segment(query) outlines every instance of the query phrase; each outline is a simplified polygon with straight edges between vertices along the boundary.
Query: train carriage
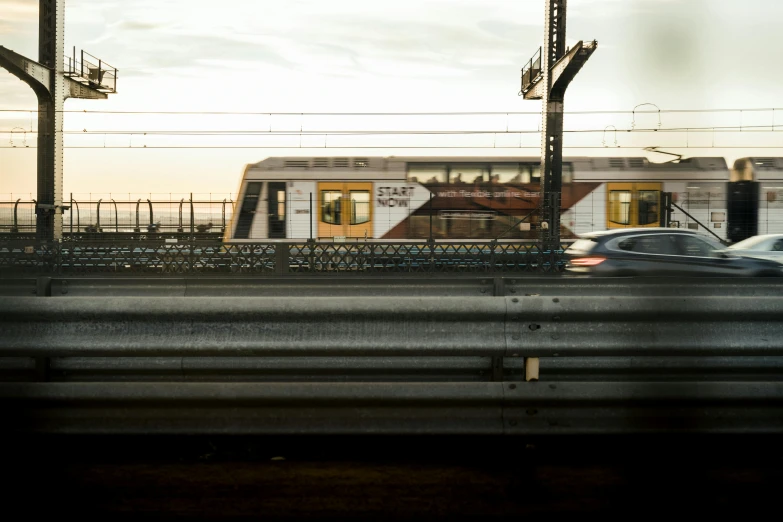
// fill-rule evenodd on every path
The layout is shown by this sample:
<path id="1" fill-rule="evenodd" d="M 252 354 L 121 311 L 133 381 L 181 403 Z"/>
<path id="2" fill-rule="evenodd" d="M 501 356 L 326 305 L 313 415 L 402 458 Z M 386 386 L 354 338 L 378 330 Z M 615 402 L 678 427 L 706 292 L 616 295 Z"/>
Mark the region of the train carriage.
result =
<path id="1" fill-rule="evenodd" d="M 291 158 L 274 157 L 246 166 L 240 184 L 235 209 L 224 239 L 228 242 L 255 242 L 261 240 L 327 240 L 331 241 L 382 240 L 528 240 L 537 238 L 540 185 L 540 158 L 444 157 Z M 565 240 L 593 230 L 629 227 L 656 227 L 664 225 L 663 193 L 669 192 L 677 206 L 671 215 L 671 225 L 692 228 L 705 227 L 720 238 L 735 242 L 755 234 L 783 232 L 783 158 L 744 158 L 730 169 L 723 157 L 700 157 L 655 164 L 642 157 L 618 158 L 571 157 L 564 160 L 561 205 L 561 236 Z"/>

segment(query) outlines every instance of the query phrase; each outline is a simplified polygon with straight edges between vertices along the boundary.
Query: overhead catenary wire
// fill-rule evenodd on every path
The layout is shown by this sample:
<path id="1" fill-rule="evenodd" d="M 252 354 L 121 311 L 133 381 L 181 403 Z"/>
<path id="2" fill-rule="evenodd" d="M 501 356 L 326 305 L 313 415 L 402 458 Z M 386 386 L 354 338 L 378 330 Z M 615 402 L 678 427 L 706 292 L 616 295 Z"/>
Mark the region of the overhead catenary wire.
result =
<path id="1" fill-rule="evenodd" d="M 437 112 L 433 111 L 409 112 L 285 112 L 263 111 L 151 111 L 125 110 L 77 110 L 71 109 L 56 112 L 76 114 L 120 114 L 143 115 L 237 115 L 260 116 L 364 116 L 492 116 L 542 115 L 542 111 L 449 111 Z M 606 115 L 635 114 L 701 114 L 738 112 L 768 112 L 783 111 L 783 108 L 770 107 L 766 108 L 728 108 L 706 109 L 671 109 L 651 110 L 604 110 L 582 111 L 565 111 L 564 114 Z M 38 113 L 36 109 L 0 109 L 0 113 Z"/>
<path id="2" fill-rule="evenodd" d="M 143 145 L 121 146 L 110 145 L 104 146 L 96 145 L 94 146 L 62 146 L 66 149 L 116 149 L 131 150 L 178 149 L 190 149 L 194 150 L 205 149 L 283 149 L 316 150 L 320 151 L 332 149 L 339 150 L 351 150 L 374 149 L 378 150 L 395 149 L 430 149 L 453 150 L 492 150 L 496 149 L 521 150 L 540 150 L 540 146 L 514 146 L 462 145 L 456 146 L 442 145 L 420 146 L 397 145 L 345 146 L 271 145 L 180 145 L 151 146 Z M 692 145 L 679 146 L 675 145 L 657 145 L 667 149 L 743 149 L 747 150 L 762 149 L 774 149 L 783 150 L 783 145 L 742 145 L 738 146 Z M 619 145 L 610 147 L 604 146 L 564 146 L 563 149 L 578 150 L 589 150 L 593 149 L 600 150 L 632 149 L 639 150 L 644 149 L 644 146 L 631 146 Z M 38 147 L 22 147 L 0 146 L 0 149 L 29 150 L 35 149 Z"/>
<path id="3" fill-rule="evenodd" d="M 148 135 L 189 136 L 193 135 L 214 136 L 232 135 L 239 136 L 289 136 L 310 135 L 319 136 L 328 135 L 355 136 L 378 135 L 466 135 L 505 134 L 509 135 L 530 134 L 540 134 L 541 130 L 338 130 L 334 129 L 292 130 L 254 130 L 250 129 L 216 130 L 143 130 L 139 129 L 129 130 L 65 130 L 61 133 L 68 135 Z M 728 126 L 686 127 L 624 129 L 616 129 L 617 133 L 675 133 L 698 132 L 778 132 L 783 129 L 783 124 L 778 125 Z M 572 129 L 562 131 L 566 133 L 603 133 L 606 129 Z M 13 134 L 16 130 L 0 129 L 0 134 Z M 27 134 L 37 134 L 37 131 L 27 131 Z"/>

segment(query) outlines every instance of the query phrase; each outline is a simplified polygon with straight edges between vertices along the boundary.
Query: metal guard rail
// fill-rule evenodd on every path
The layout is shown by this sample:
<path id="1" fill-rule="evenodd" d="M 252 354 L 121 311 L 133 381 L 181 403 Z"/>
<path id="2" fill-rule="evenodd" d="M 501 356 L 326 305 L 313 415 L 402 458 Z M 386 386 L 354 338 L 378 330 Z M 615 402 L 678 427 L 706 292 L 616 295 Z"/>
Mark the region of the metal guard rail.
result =
<path id="1" fill-rule="evenodd" d="M 42 299 L 31 297 L 0 300 L 0 405 L 5 417 L 5 431 L 60 433 L 441 433 L 542 434 L 684 432 L 783 433 L 783 298 L 750 296 L 733 298 L 697 297 L 522 296 L 512 297 L 283 298 L 164 298 L 134 297 Z"/>
<path id="2" fill-rule="evenodd" d="M 301 275 L 297 277 L 281 277 L 274 275 L 247 277 L 242 276 L 198 277 L 176 276 L 150 278 L 114 276 L 78 276 L 0 277 L 0 297 L 79 297 L 98 298 L 131 296 L 160 297 L 263 297 L 268 298 L 298 296 L 303 298 L 316 297 L 428 297 L 547 296 L 601 296 L 642 298 L 648 296 L 671 297 L 690 296 L 734 298 L 741 296 L 776 297 L 783 295 L 783 278 L 691 277 L 611 277 L 599 278 L 536 274 L 444 274 L 413 276 L 406 274 L 376 274 L 372 275 L 338 274 L 331 277 Z"/>
<path id="3" fill-rule="evenodd" d="M 275 242 L 251 244 L 226 244 L 212 241 L 172 243 L 153 241 L 33 243 L 22 241 L 0 242 L 0 276 L 8 274 L 43 274 L 66 275 L 115 274 L 148 276 L 173 274 L 196 275 L 274 274 L 279 275 L 352 273 L 356 274 L 377 273 L 517 272 L 562 272 L 565 265 L 563 253 L 570 244 L 564 243 L 559 251 L 544 251 L 534 243 L 508 242 L 369 242 L 343 243 L 319 242 Z"/>

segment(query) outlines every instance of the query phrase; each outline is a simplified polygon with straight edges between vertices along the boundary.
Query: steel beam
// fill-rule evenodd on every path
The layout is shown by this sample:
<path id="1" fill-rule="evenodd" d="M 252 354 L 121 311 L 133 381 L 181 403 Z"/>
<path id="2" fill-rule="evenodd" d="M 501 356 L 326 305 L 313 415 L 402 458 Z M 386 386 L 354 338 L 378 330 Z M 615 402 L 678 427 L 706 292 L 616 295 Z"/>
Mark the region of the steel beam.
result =
<path id="1" fill-rule="evenodd" d="M 38 99 L 37 181 L 36 218 L 36 238 L 44 240 L 62 240 L 63 186 L 63 136 L 64 102 L 66 98 L 106 99 L 107 95 L 66 77 L 64 62 L 64 22 L 65 0 L 39 0 L 39 60 L 36 62 L 0 46 L 0 65 L 32 87 Z"/>
<path id="2" fill-rule="evenodd" d="M 591 42 L 586 44 L 582 41 L 580 41 L 552 66 L 551 75 L 551 90 L 558 92 L 564 92 L 567 87 L 597 47 L 597 42 Z M 539 100 L 544 98 L 546 90 L 545 84 L 542 80 L 543 76 L 532 83 L 528 91 L 524 93 L 524 98 L 528 100 Z"/>
<path id="3" fill-rule="evenodd" d="M 50 96 L 50 89 L 52 72 L 50 68 L 42 64 L 27 58 L 7 48 L 0 46 L 0 66 L 4 68 L 9 72 L 29 85 L 38 95 Z"/>
<path id="4" fill-rule="evenodd" d="M 65 92 L 65 98 L 92 99 L 108 99 L 108 94 L 95 90 L 84 84 L 67 77 L 64 78 L 66 91 Z"/>
<path id="5" fill-rule="evenodd" d="M 566 87 L 588 59 L 597 46 L 595 41 L 587 46 L 580 41 L 570 50 L 566 49 L 567 0 L 545 0 L 545 19 L 544 42 L 542 53 L 541 75 L 530 84 L 521 86 L 525 99 L 542 100 L 542 126 L 540 213 L 540 239 L 543 249 L 549 251 L 557 250 L 560 243 L 560 214 L 562 187 L 562 154 L 564 98 Z"/>

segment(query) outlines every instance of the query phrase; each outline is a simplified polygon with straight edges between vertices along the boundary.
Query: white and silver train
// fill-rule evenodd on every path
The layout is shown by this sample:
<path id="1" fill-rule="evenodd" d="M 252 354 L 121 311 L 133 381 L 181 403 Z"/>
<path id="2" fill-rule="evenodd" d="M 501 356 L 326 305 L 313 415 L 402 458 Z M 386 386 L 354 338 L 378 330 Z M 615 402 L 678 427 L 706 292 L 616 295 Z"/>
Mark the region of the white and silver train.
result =
<path id="1" fill-rule="evenodd" d="M 316 157 L 273 157 L 245 167 L 232 218 L 224 238 L 226 242 L 253 242 L 272 239 L 349 241 L 368 239 L 397 241 L 419 239 L 453 240 L 532 239 L 537 237 L 540 170 L 540 158 L 472 157 Z M 564 159 L 561 205 L 561 237 L 568 240 L 588 231 L 626 227 L 675 226 L 698 229 L 702 226 L 732 243 L 757 234 L 783 233 L 783 158 L 746 158 L 736 161 L 731 169 L 721 157 L 698 157 L 663 163 L 653 163 L 642 157 L 591 158 L 573 157 Z M 664 221 L 663 196 L 668 191 L 675 206 L 669 223 Z"/>

